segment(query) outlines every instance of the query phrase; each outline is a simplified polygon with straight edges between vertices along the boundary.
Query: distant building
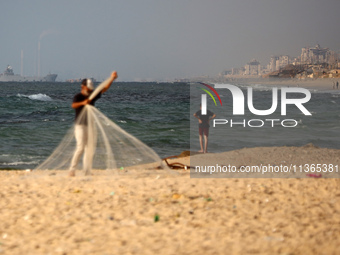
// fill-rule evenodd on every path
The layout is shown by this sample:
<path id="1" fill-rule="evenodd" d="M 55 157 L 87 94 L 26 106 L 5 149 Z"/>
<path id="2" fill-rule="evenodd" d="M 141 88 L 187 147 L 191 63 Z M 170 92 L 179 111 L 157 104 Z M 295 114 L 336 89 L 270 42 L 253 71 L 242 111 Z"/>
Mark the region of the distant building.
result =
<path id="1" fill-rule="evenodd" d="M 308 47 L 302 48 L 301 57 L 301 64 L 315 64 L 328 63 L 332 54 L 328 48 L 321 48 L 319 44 L 318 44 L 314 47 L 316 48 L 310 48 Z"/>
<path id="2" fill-rule="evenodd" d="M 338 68 L 339 60 L 339 58 L 338 54 L 334 51 L 329 51 L 328 58 L 328 63 L 330 66 L 330 68 Z"/>
<path id="3" fill-rule="evenodd" d="M 262 66 L 260 64 L 257 60 L 253 59 L 243 67 L 239 68 L 233 68 L 223 72 L 219 75 L 225 78 L 253 78 L 262 76 L 263 77 L 272 77 L 289 78 L 296 77 L 300 79 L 311 78 L 315 78 L 340 77 L 340 51 L 332 51 L 327 48 L 321 48 L 318 43 L 314 48 L 310 47 L 303 47 L 300 55 L 291 59 L 288 55 L 279 55 L 271 56 L 269 64 Z"/>
<path id="4" fill-rule="evenodd" d="M 243 75 L 243 74 L 245 70 L 242 66 L 241 68 L 232 68 L 231 76 L 232 75 L 237 75 L 235 76 Z"/>
<path id="5" fill-rule="evenodd" d="M 277 65 L 278 68 L 280 69 L 285 67 L 290 64 L 290 59 L 288 55 L 283 55 L 281 56 L 280 56 L 278 61 L 279 61 Z"/>
<path id="6" fill-rule="evenodd" d="M 219 74 L 222 76 L 231 75 L 232 74 L 232 70 L 226 70 L 221 73 Z"/>
<path id="7" fill-rule="evenodd" d="M 277 70 L 276 65 L 276 61 L 280 58 L 277 56 L 272 56 L 270 60 L 270 68 L 269 68 L 271 72 L 272 72 Z"/>
<path id="8" fill-rule="evenodd" d="M 261 67 L 259 62 L 255 59 L 253 59 L 253 60 L 245 65 L 245 68 L 244 75 L 255 75 L 257 76 L 261 74 Z"/>
<path id="9" fill-rule="evenodd" d="M 270 65 L 269 69 L 271 72 L 276 71 L 277 71 L 283 68 L 291 63 L 290 57 L 287 55 L 282 55 L 280 56 L 272 56 L 270 62 L 269 67 Z"/>

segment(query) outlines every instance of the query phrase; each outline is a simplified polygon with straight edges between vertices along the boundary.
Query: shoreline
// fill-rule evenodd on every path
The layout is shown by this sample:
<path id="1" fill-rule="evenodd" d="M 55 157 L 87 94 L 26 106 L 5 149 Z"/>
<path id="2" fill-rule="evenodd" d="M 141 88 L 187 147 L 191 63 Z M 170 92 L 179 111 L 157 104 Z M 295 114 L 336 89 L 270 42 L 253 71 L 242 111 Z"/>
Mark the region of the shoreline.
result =
<path id="1" fill-rule="evenodd" d="M 202 154 L 196 153 L 189 157 L 179 157 L 174 159 L 170 159 L 169 163 L 178 162 L 189 166 L 234 166 L 238 170 L 242 167 L 276 166 L 287 166 L 292 168 L 290 173 L 257 173 L 246 173 L 232 174 L 229 172 L 223 174 L 213 173 L 213 175 L 203 175 L 197 177 L 236 178 L 306 178 L 310 177 L 309 174 L 320 174 L 320 178 L 340 178 L 340 160 L 338 156 L 340 153 L 340 149 L 321 148 L 310 144 L 298 147 L 296 146 L 283 146 L 261 147 L 245 148 L 219 153 L 210 153 Z M 332 172 L 326 170 L 326 166 L 332 165 L 334 168 Z M 315 169 L 318 164 L 324 165 L 325 169 Z M 193 169 L 191 173 L 195 172 Z"/>
<path id="2" fill-rule="evenodd" d="M 285 161 L 284 157 L 288 157 L 289 159 L 293 159 L 292 163 L 297 164 L 303 164 L 297 155 L 303 155 L 303 158 L 308 161 L 323 160 L 323 163 L 330 162 L 334 158 L 335 159 L 333 163 L 340 164 L 340 157 L 338 160 L 337 155 L 340 155 L 340 149 L 321 147 L 316 146 L 311 143 L 301 146 L 272 146 L 246 147 L 239 149 L 221 152 L 211 153 L 202 153 L 191 151 L 184 151 L 177 155 L 170 155 L 167 157 L 174 157 L 166 160 L 170 163 L 178 162 L 189 166 L 192 158 L 196 159 L 200 158 L 204 161 L 210 162 L 222 159 L 224 160 L 228 160 L 236 165 L 249 164 L 253 163 L 256 164 L 260 164 L 265 161 L 272 162 L 273 164 Z M 0 168 L 0 171 L 6 171 L 10 172 L 13 171 L 24 172 L 32 169 Z M 136 165 L 134 168 L 141 169 L 141 165 Z M 246 158 L 253 161 L 246 162 L 243 158 Z M 155 164 L 153 163 L 144 165 L 146 166 Z M 129 169 L 134 169 L 132 165 Z M 308 152 L 308 156 L 304 154 Z M 279 157 L 275 155 L 279 153 Z M 198 162 L 202 163 L 200 159 Z M 288 161 L 284 163 L 290 163 Z"/>
<path id="3" fill-rule="evenodd" d="M 260 84 L 278 86 L 284 86 L 301 87 L 309 89 L 328 90 L 332 90 L 337 91 L 337 88 L 333 89 L 333 84 L 337 82 L 337 80 L 340 84 L 340 78 L 330 78 L 308 79 L 286 78 L 252 78 L 246 79 L 237 78 L 224 81 L 230 83 L 249 84 L 247 85 Z M 340 86 L 339 89 L 340 91 Z"/>

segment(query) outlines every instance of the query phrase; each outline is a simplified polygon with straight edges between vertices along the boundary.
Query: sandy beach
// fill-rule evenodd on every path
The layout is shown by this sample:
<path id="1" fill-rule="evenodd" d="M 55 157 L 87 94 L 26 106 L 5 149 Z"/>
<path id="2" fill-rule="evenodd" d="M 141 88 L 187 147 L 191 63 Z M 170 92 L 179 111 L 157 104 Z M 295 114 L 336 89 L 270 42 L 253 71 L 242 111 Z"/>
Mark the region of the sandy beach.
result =
<path id="1" fill-rule="evenodd" d="M 312 89 L 325 90 L 333 90 L 333 86 L 337 81 L 340 82 L 340 78 L 323 78 L 313 79 L 309 78 L 305 79 L 291 78 L 257 78 L 250 79 L 252 78 L 248 79 L 235 79 L 232 81 L 236 83 L 251 84 L 260 84 L 277 86 L 282 87 L 280 86 L 291 87 L 300 87 Z"/>
<path id="2" fill-rule="evenodd" d="M 133 170 L 123 175 L 83 177 L 79 176 L 72 178 L 56 176 L 31 177 L 31 172 L 21 171 L 0 171 L 1 188 L 0 239 L 0 254 L 283 254 L 340 254 L 340 180 L 335 178 L 311 178 L 190 178 L 190 171 L 176 170 L 176 174 L 163 175 L 160 169 L 148 175 Z M 338 157 L 340 150 L 322 149 L 309 145 L 302 147 L 285 147 L 245 149 L 217 154 L 205 154 L 204 159 L 213 161 L 220 157 L 234 160 L 232 164 L 258 164 L 260 160 L 264 162 L 291 163 L 307 162 L 340 163 Z M 171 160 L 190 165 L 190 157 L 185 157 Z M 203 157 L 201 154 L 192 157 Z"/>

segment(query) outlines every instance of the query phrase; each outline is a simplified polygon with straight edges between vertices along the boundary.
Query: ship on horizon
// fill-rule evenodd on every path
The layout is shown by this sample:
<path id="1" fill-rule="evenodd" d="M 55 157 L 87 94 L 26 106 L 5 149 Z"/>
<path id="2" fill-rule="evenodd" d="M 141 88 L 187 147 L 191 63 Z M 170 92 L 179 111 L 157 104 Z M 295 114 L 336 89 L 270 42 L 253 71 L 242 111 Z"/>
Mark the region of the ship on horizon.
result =
<path id="1" fill-rule="evenodd" d="M 22 76 L 18 74 L 14 74 L 13 68 L 9 65 L 8 65 L 4 72 L 1 74 L 0 75 L 0 82 L 55 82 L 56 78 L 57 78 L 57 74 L 49 74 L 43 77 L 33 76 Z"/>

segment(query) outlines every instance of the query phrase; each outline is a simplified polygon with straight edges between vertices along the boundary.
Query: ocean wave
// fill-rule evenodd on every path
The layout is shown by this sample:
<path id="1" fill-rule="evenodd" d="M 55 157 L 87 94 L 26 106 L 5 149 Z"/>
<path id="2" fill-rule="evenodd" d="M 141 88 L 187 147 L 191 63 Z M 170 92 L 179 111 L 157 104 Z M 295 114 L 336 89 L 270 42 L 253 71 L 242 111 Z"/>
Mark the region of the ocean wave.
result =
<path id="1" fill-rule="evenodd" d="M 26 165 L 35 165 L 39 163 L 39 161 L 34 161 L 28 162 L 21 161 L 17 162 L 10 162 L 6 163 L 6 162 L 1 163 L 1 165 L 6 166 L 11 166 Z"/>
<path id="2" fill-rule="evenodd" d="M 13 167 L 17 167 L 21 168 L 24 166 L 26 167 L 32 165 L 32 166 L 36 165 L 40 163 L 41 158 L 36 156 L 23 155 L 7 154 L 0 154 L 0 168 Z"/>
<path id="3" fill-rule="evenodd" d="M 0 119 L 0 124 L 12 124 L 27 123 L 32 121 L 28 120 L 22 120 L 24 119 L 20 120 L 14 120 L 16 119 L 12 120 L 8 119 L 10 120 L 4 120 Z"/>
<path id="4" fill-rule="evenodd" d="M 339 91 L 335 90 L 327 90 L 321 89 L 323 90 L 319 89 L 310 89 L 306 88 L 313 93 L 322 94 L 326 94 L 339 95 Z"/>
<path id="5" fill-rule="evenodd" d="M 40 94 L 27 95 L 21 94 L 17 94 L 17 97 L 21 97 L 28 98 L 32 100 L 45 101 L 52 101 L 52 98 L 45 94 L 38 93 Z"/>
<path id="6" fill-rule="evenodd" d="M 250 86 L 247 86 L 253 88 L 254 90 L 261 91 L 272 91 L 272 90 L 274 87 L 275 86 L 270 85 L 260 84 L 250 84 Z M 276 87 L 277 87 L 276 85 L 275 88 Z"/>

